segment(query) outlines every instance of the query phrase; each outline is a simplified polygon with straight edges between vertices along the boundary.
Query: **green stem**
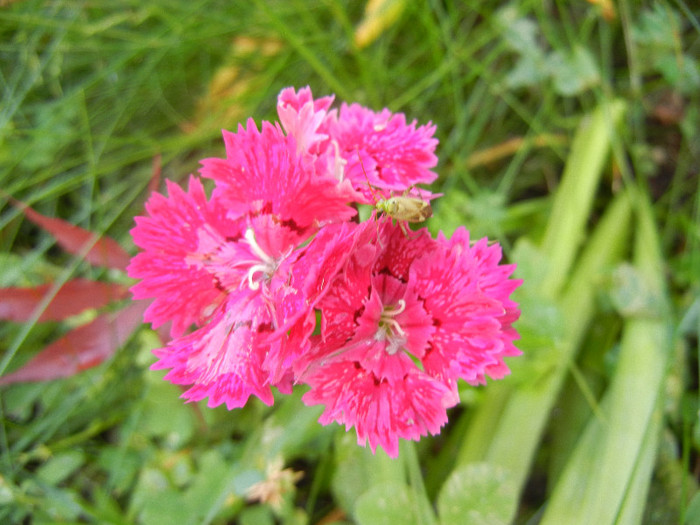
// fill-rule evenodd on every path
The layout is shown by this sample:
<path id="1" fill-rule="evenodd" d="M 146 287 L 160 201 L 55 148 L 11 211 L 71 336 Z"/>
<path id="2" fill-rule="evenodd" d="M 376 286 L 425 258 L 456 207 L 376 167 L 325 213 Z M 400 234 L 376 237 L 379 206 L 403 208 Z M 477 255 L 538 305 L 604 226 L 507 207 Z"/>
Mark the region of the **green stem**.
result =
<path id="1" fill-rule="evenodd" d="M 403 444 L 402 454 L 405 464 L 410 486 L 414 497 L 413 500 L 417 506 L 417 523 L 424 525 L 435 525 L 437 520 L 424 484 L 423 477 L 414 442 L 408 441 Z"/>

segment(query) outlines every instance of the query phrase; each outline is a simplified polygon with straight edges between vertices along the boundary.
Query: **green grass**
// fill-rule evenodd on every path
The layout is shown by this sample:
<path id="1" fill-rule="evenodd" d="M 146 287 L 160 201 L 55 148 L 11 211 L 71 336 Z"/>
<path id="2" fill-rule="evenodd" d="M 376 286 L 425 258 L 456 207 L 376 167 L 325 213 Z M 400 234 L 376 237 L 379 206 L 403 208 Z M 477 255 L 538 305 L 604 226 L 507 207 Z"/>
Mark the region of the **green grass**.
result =
<path id="1" fill-rule="evenodd" d="M 275 120 L 276 95 L 283 87 L 311 85 L 314 94 L 405 113 L 408 120 L 437 123 L 439 167 L 431 231 L 451 232 L 459 225 L 499 241 L 524 282 L 517 295 L 523 314 L 517 325 L 523 357 L 510 359 L 511 376 L 480 388 L 460 385 L 462 401 L 439 436 L 403 445 L 398 461 L 357 447 L 353 432 L 316 423 L 320 411 L 301 404 L 300 395 L 280 396 L 272 409 L 254 401 L 236 411 L 181 403 L 180 390 L 149 369 L 158 340 L 145 325 L 110 361 L 67 379 L 0 388 L 0 520 L 4 523 L 421 523 L 647 523 L 700 523 L 697 473 L 700 442 L 698 411 L 698 342 L 700 334 L 700 10 L 690 1 L 615 2 L 615 17 L 609 20 L 590 2 L 389 2 L 402 13 L 366 47 L 358 48 L 352 37 L 363 16 L 362 2 L 226 1 L 81 2 L 24 0 L 0 6 L 0 189 L 43 213 L 113 237 L 132 253 L 136 252 L 128 232 L 141 210 L 158 158 L 164 177 L 179 181 L 198 169 L 198 159 L 225 154 L 219 132 L 249 118 Z M 30 286 L 77 277 L 129 282 L 120 272 L 96 268 L 57 249 L 51 237 L 33 225 L 3 199 L 0 205 L 0 286 Z M 10 372 L 83 318 L 61 323 L 0 324 L 0 348 Z M 305 476 L 286 492 L 280 507 L 246 501 L 245 492 L 276 458 Z"/>

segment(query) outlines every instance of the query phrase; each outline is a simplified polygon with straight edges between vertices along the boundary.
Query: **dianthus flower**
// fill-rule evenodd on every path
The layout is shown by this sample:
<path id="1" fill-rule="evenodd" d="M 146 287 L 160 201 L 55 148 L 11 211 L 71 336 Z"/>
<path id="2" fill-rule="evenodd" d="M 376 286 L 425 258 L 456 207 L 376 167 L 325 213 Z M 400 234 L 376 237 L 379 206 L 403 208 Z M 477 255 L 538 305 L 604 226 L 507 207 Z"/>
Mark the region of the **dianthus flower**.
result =
<path id="1" fill-rule="evenodd" d="M 431 124 L 417 127 L 416 121 L 407 124 L 404 114 L 395 114 L 386 109 L 378 113 L 357 104 L 342 104 L 339 113 L 335 110 L 328 110 L 334 98 L 328 97 L 314 100 L 310 89 L 306 87 L 296 92 L 290 87 L 282 91 L 278 99 L 278 113 L 285 131 L 296 138 L 298 144 L 307 145 L 306 152 L 315 157 L 317 163 L 340 180 L 349 180 L 356 191 L 361 192 L 365 197 L 357 202 L 372 203 L 377 193 L 383 198 L 389 198 L 393 192 L 404 192 L 417 184 L 433 182 L 438 176 L 430 169 L 437 165 L 437 157 L 434 152 L 438 142 L 433 136 L 436 128 Z M 428 201 L 431 197 L 431 193 L 423 189 L 423 198 Z"/>
<path id="2" fill-rule="evenodd" d="M 143 280 L 133 288 L 138 298 L 155 298 L 146 318 L 156 325 L 172 319 L 174 339 L 164 348 L 154 351 L 159 360 L 153 367 L 171 369 L 165 378 L 177 384 L 193 385 L 182 396 L 193 402 L 208 397 L 210 406 L 226 403 L 228 408 L 243 406 L 251 394 L 270 404 L 274 401 L 269 387 L 275 385 L 287 391 L 293 378 L 285 362 L 304 350 L 304 338 L 297 335 L 305 333 L 315 304 L 324 291 L 316 279 L 324 275 L 323 282 L 331 282 L 327 273 L 334 274 L 353 240 L 344 223 L 357 212 L 346 204 L 356 195 L 350 185 L 318 173 L 297 150 L 294 138 L 285 136 L 280 128 L 264 122 L 260 132 L 251 120 L 247 129 L 240 127 L 237 133 L 223 132 L 228 155 L 225 159 L 204 159 L 201 174 L 217 182 L 212 198 L 207 200 L 200 182 L 192 177 L 188 194 L 170 182 L 171 199 L 155 194 L 145 207 L 151 216 L 138 218 L 132 234 L 143 252 L 136 256 L 129 268 L 129 275 Z M 193 323 L 198 327 L 193 333 L 181 336 L 187 326 Z M 287 346 L 288 333 L 295 336 L 293 349 Z M 325 230 L 312 243 L 308 242 L 323 225 Z"/>
<path id="3" fill-rule="evenodd" d="M 226 157 L 203 159 L 200 176 L 214 184 L 209 198 L 199 177 L 191 176 L 186 191 L 168 180 L 168 196 L 153 194 L 131 233 L 141 252 L 133 258 L 127 273 L 140 281 L 132 288 L 135 298 L 152 300 L 144 318 L 156 327 L 171 321 L 171 342 L 154 352 L 158 359 L 152 368 L 169 370 L 165 379 L 189 387 L 182 396 L 189 401 L 208 399 L 209 407 L 224 404 L 230 409 L 243 406 L 252 394 L 267 404 L 273 404 L 272 386 L 287 394 L 298 383 L 310 385 L 303 402 L 325 406 L 320 423 L 335 421 L 356 430 L 358 442 L 397 455 L 399 439 L 418 440 L 422 435 L 438 433 L 447 420 L 447 409 L 458 403 L 457 380 L 477 385 L 509 373 L 503 358 L 520 354 L 513 344 L 519 310 L 509 296 L 520 282 L 509 278 L 514 266 L 500 265 L 501 249 L 482 240 L 472 244 L 467 231 L 459 228 L 449 240 L 440 234 L 435 240 L 424 230 L 409 233 L 404 224 L 386 217 L 357 224 L 354 203 L 372 203 L 378 195 L 385 199 L 397 192 L 425 201 L 438 196 L 413 186 L 435 181 L 435 125 L 407 124 L 405 117 L 385 109 L 378 113 L 353 103 L 331 110 L 333 96 L 314 99 L 309 88 L 286 88 L 278 97 L 279 124 L 263 122 L 259 130 L 252 119 L 235 132 L 223 131 Z"/>
<path id="4" fill-rule="evenodd" d="M 242 227 L 239 221 L 229 221 L 226 216 L 226 209 L 217 203 L 208 200 L 201 183 L 196 177 L 190 177 L 187 191 L 183 191 L 178 185 L 170 181 L 166 181 L 170 199 L 155 192 L 145 205 L 148 216 L 135 217 L 136 226 L 131 232 L 136 245 L 144 250 L 133 258 L 128 268 L 129 276 L 142 280 L 131 288 L 136 299 L 155 298 L 144 314 L 144 319 L 156 328 L 172 320 L 171 335 L 177 337 L 185 333 L 192 324 L 200 324 L 213 313 L 214 308 L 223 300 L 222 290 L 218 289 L 210 273 L 203 268 L 191 264 L 187 259 L 188 254 L 197 252 L 200 232 L 205 228 L 219 232 L 222 237 L 240 237 Z"/>
<path id="5" fill-rule="evenodd" d="M 373 451 L 380 445 L 391 456 L 398 455 L 398 438 L 416 440 L 427 433 L 436 434 L 447 421 L 446 409 L 458 403 L 457 380 L 462 379 L 472 384 L 484 383 L 486 377 L 501 378 L 508 370 L 502 359 L 520 354 L 511 342 L 518 336 L 510 326 L 518 317 L 517 306 L 508 298 L 520 281 L 508 279 L 514 266 L 498 265 L 501 249 L 482 240 L 471 246 L 467 232 L 461 228 L 449 241 L 441 236 L 433 241 L 424 229 L 409 238 L 387 219 L 382 219 L 378 228 L 371 224 L 357 233 L 364 238 L 350 258 L 342 274 L 333 284 L 318 305 L 323 314 L 321 335 L 315 338 L 311 349 L 296 365 L 297 378 L 312 388 L 303 397 L 304 403 L 326 405 L 320 421 L 324 424 L 334 421 L 356 429 L 359 445 L 368 443 Z"/>
<path id="6" fill-rule="evenodd" d="M 383 197 L 389 197 L 391 192 L 401 192 L 418 184 L 427 184 L 433 182 L 438 175 L 430 169 L 437 165 L 437 157 L 434 152 L 438 142 L 433 136 L 436 128 L 432 123 L 418 127 L 415 120 L 408 125 L 403 114 L 395 114 L 386 109 L 378 113 L 356 104 L 342 104 L 337 119 L 334 114 L 329 129 L 330 136 L 338 143 L 341 155 L 346 163 L 345 176 L 351 180 L 355 188 L 364 193 L 367 199 L 374 198 L 368 191 L 368 182 L 381 193 Z"/>
<path id="7" fill-rule="evenodd" d="M 278 96 L 277 110 L 280 122 L 287 135 L 294 137 L 299 151 L 318 156 L 326 146 L 329 138 L 328 131 L 329 120 L 335 112 L 335 110 L 328 111 L 334 99 L 333 95 L 314 100 L 311 90 L 308 86 L 296 92 L 292 87 L 283 89 Z"/>

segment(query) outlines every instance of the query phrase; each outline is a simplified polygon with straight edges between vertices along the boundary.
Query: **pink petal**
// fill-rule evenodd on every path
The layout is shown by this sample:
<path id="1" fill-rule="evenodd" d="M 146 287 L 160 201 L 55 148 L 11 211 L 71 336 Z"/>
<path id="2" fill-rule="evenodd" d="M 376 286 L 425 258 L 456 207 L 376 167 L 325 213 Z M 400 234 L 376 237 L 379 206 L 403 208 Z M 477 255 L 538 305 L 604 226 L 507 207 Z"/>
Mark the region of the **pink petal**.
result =
<path id="1" fill-rule="evenodd" d="M 227 159 L 206 159 L 202 161 L 201 175 L 217 182 L 217 193 L 230 210 L 251 215 L 272 214 L 278 222 L 306 236 L 311 234 L 310 228 L 320 223 L 349 220 L 357 212 L 346 204 L 356 200 L 356 194 L 348 184 L 339 184 L 337 180 L 327 174 L 315 174 L 314 166 L 306 161 L 304 156 L 298 154 L 295 138 L 285 137 L 280 128 L 264 121 L 260 132 L 251 118 L 246 127 L 240 126 L 237 133 L 223 131 L 227 155 Z"/>
<path id="2" fill-rule="evenodd" d="M 322 404 L 326 407 L 319 421 L 324 425 L 334 421 L 345 425 L 347 429 L 356 427 L 358 444 L 365 446 L 368 442 L 373 454 L 380 445 L 390 457 L 398 457 L 398 439 L 418 440 L 422 436 L 439 433 L 441 426 L 447 422 L 446 408 L 453 405 L 455 401 L 450 391 L 441 383 L 418 371 L 406 374 L 402 381 L 393 382 L 385 380 L 380 381 L 371 373 L 366 371 L 355 363 L 340 362 L 321 369 L 312 379 L 312 389 L 301 398 L 308 405 Z"/>
<path id="3" fill-rule="evenodd" d="M 145 320 L 157 328 L 172 319 L 171 335 L 180 336 L 193 324 L 201 324 L 218 303 L 221 291 L 212 275 L 201 267 L 191 262 L 190 257 L 198 251 L 202 232 L 207 227 L 222 237 L 233 238 L 241 236 L 241 226 L 237 223 L 226 219 L 226 210 L 215 201 L 207 201 L 201 181 L 191 176 L 187 193 L 172 181 L 167 181 L 170 198 L 154 193 L 145 205 L 149 216 L 136 217 L 136 227 L 131 230 L 134 241 L 143 250 L 133 258 L 127 270 L 130 277 L 142 280 L 131 288 L 135 298 L 155 298 L 145 314 Z"/>
<path id="4" fill-rule="evenodd" d="M 416 184 L 433 182 L 438 176 L 430 169 L 437 165 L 437 158 L 434 152 L 438 142 L 433 136 L 436 128 L 431 124 L 418 127 L 415 121 L 408 125 L 403 114 L 393 114 L 387 108 L 378 113 L 356 104 L 342 104 L 337 122 L 330 127 L 330 135 L 338 144 L 347 163 L 346 174 L 357 190 L 367 186 L 366 176 L 371 180 L 372 185 L 382 189 L 402 191 Z"/>
<path id="5" fill-rule="evenodd" d="M 173 340 L 165 347 L 153 352 L 160 360 L 153 365 L 152 369 L 171 369 L 164 378 L 176 384 L 192 386 L 181 396 L 191 402 L 209 398 L 208 406 L 213 407 L 225 403 L 228 409 L 243 407 L 252 394 L 270 406 L 274 400 L 270 390 L 268 373 L 262 367 L 266 348 L 259 344 L 259 330 L 265 330 L 266 307 L 253 299 L 243 297 L 239 301 L 229 300 L 217 313 L 207 325 L 190 334 Z"/>

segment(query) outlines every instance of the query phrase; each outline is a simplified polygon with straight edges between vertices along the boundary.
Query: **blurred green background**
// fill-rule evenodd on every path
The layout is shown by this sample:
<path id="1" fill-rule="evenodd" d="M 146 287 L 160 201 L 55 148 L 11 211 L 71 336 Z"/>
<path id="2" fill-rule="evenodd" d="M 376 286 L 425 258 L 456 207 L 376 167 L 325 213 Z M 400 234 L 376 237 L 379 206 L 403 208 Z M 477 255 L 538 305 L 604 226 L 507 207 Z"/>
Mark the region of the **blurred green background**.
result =
<path id="1" fill-rule="evenodd" d="M 54 238 L 27 218 L 9 196 L 43 213 L 115 239 L 131 254 L 136 252 L 128 232 L 158 176 L 182 182 L 204 157 L 224 156 L 221 128 L 234 130 L 245 118 L 276 120 L 276 95 L 285 86 L 311 86 L 314 95 L 405 113 L 408 120 L 437 124 L 439 167 L 431 231 L 451 233 L 458 225 L 502 243 L 505 259 L 518 265 L 522 357 L 509 359 L 512 375 L 481 388 L 460 385 L 461 402 L 440 435 L 404 445 L 397 461 L 356 446 L 354 430 L 318 425 L 319 407 L 304 407 L 298 394 L 280 397 L 271 409 L 254 400 L 238 411 L 182 403 L 179 390 L 149 368 L 159 339 L 144 325 L 99 366 L 67 378 L 0 386 L 0 519 L 3 523 L 286 524 L 700 523 L 698 387 L 698 339 L 700 335 L 700 10 L 695 2 L 614 0 L 478 2 L 385 0 L 373 2 L 321 1 L 9 1 L 0 2 L 0 287 L 57 286 L 77 277 L 128 285 L 124 272 L 92 265 L 58 246 Z M 43 348 L 105 311 L 118 312 L 128 300 L 56 321 L 3 322 L 0 326 L 1 373 L 16 371 Z"/>

